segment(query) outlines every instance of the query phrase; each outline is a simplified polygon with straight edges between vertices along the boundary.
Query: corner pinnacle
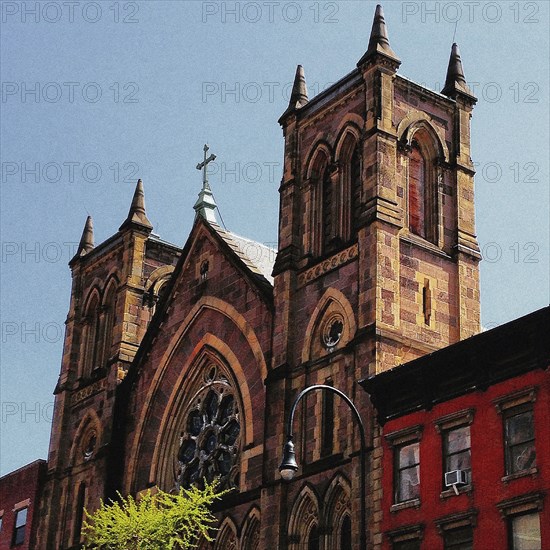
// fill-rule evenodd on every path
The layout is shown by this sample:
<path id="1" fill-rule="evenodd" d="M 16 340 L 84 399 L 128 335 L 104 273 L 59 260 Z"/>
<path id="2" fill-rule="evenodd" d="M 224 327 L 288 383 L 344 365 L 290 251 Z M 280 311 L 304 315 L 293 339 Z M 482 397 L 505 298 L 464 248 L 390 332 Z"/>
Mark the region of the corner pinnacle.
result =
<path id="1" fill-rule="evenodd" d="M 472 99 L 476 99 L 473 93 L 468 86 L 465 77 L 460 52 L 458 45 L 455 42 L 452 46 L 447 73 L 445 85 L 441 93 L 455 100 L 458 94 L 462 94 Z"/>
<path id="2" fill-rule="evenodd" d="M 128 215 L 124 223 L 121 225 L 120 230 L 126 227 L 130 224 L 137 224 L 152 230 L 152 226 L 146 215 L 144 193 L 142 180 L 139 179 L 136 186 L 131 205 Z"/>
<path id="3" fill-rule="evenodd" d="M 304 70 L 302 65 L 298 65 L 296 70 L 294 82 L 288 107 L 279 120 L 279 124 L 291 113 L 307 104 L 309 100 L 307 87 Z"/>
<path id="4" fill-rule="evenodd" d="M 91 216 L 88 216 L 86 220 L 85 224 L 79 244 L 76 253 L 69 263 L 69 266 L 73 266 L 76 261 L 91 252 L 94 248 L 94 242 L 93 221 Z"/>
<path id="5" fill-rule="evenodd" d="M 377 5 L 374 18 L 367 51 L 358 62 L 357 66 L 361 66 L 367 61 L 374 58 L 377 54 L 383 56 L 391 60 L 399 66 L 401 62 L 390 46 L 386 24 L 382 7 L 381 5 Z"/>
<path id="6" fill-rule="evenodd" d="M 90 252 L 94 247 L 94 236 L 93 221 L 91 216 L 88 216 L 86 220 L 85 224 L 78 248 L 77 252 L 77 256 L 83 256 Z"/>

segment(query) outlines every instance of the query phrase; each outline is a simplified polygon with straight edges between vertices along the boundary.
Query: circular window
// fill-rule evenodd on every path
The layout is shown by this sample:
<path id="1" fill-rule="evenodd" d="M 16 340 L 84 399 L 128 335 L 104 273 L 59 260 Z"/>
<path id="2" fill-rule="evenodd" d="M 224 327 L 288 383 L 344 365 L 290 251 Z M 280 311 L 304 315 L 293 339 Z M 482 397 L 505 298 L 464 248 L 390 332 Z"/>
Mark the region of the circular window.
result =
<path id="1" fill-rule="evenodd" d="M 344 326 L 344 322 L 343 318 L 339 315 L 334 315 L 329 318 L 324 325 L 322 332 L 322 340 L 325 347 L 329 349 L 333 349 L 340 341 L 343 333 Z"/>
<path id="2" fill-rule="evenodd" d="M 185 423 L 181 432 L 177 460 L 179 465 L 176 482 L 178 486 L 188 487 L 192 485 L 202 486 L 204 480 L 211 482 L 215 477 L 219 477 L 223 488 L 238 486 L 239 476 L 237 457 L 239 449 L 241 428 L 238 405 L 234 391 L 219 367 L 215 365 L 208 365 L 202 377 L 203 385 L 195 395 L 185 415 Z"/>

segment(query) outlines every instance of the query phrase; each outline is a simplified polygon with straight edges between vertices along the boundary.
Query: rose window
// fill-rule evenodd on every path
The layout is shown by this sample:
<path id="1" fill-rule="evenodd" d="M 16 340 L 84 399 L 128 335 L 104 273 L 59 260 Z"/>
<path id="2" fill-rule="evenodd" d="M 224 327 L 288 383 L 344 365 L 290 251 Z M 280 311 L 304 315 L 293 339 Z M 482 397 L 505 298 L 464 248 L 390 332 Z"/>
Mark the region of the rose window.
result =
<path id="1" fill-rule="evenodd" d="M 324 324 L 321 336 L 322 341 L 325 347 L 330 351 L 341 341 L 344 328 L 344 321 L 341 315 L 335 314 L 328 319 Z"/>
<path id="2" fill-rule="evenodd" d="M 181 433 L 179 450 L 177 458 L 178 464 L 177 485 L 185 487 L 195 484 L 201 486 L 205 478 L 209 483 L 216 477 L 220 478 L 222 488 L 238 486 L 238 478 L 239 474 L 237 462 L 240 440 L 240 421 L 238 405 L 235 394 L 226 376 L 215 366 L 211 366 L 204 377 L 204 384 L 195 395 L 185 415 L 185 424 Z"/>

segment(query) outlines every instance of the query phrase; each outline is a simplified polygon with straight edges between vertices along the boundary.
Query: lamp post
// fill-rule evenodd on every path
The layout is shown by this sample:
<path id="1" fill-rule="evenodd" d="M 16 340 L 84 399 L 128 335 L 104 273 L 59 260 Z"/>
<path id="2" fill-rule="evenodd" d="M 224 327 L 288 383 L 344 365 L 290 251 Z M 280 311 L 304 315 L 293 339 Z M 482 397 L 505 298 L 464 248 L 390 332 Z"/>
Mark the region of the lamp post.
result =
<path id="1" fill-rule="evenodd" d="M 292 480 L 298 468 L 293 441 L 293 422 L 296 409 L 298 404 L 303 397 L 309 393 L 315 391 L 327 391 L 332 392 L 338 395 L 346 402 L 358 424 L 360 433 L 360 540 L 360 550 L 366 550 L 366 479 L 365 464 L 367 447 L 364 426 L 359 413 L 353 402 L 341 391 L 331 386 L 325 385 L 313 385 L 303 390 L 296 398 L 292 406 L 287 426 L 287 440 L 283 449 L 283 458 L 279 470 L 282 478 L 286 481 Z"/>

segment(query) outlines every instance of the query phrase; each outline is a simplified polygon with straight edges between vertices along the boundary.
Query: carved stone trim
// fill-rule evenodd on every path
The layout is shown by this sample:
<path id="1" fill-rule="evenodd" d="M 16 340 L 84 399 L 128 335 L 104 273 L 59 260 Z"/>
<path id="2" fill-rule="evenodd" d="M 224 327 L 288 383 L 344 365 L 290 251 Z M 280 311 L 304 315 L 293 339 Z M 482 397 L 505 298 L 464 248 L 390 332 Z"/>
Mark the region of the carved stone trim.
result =
<path id="1" fill-rule="evenodd" d="M 300 274 L 298 277 L 298 284 L 300 287 L 305 285 L 328 272 L 339 267 L 344 264 L 358 257 L 358 245 L 356 244 L 348 248 L 321 262 Z"/>
<path id="2" fill-rule="evenodd" d="M 77 391 L 71 395 L 71 405 L 74 405 L 95 394 L 98 393 L 106 388 L 106 379 L 102 379 Z"/>

